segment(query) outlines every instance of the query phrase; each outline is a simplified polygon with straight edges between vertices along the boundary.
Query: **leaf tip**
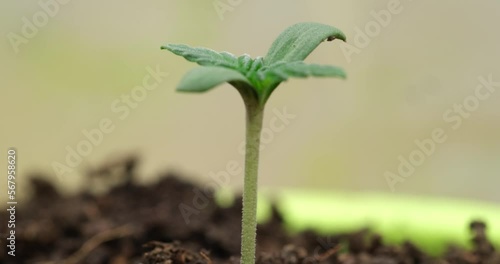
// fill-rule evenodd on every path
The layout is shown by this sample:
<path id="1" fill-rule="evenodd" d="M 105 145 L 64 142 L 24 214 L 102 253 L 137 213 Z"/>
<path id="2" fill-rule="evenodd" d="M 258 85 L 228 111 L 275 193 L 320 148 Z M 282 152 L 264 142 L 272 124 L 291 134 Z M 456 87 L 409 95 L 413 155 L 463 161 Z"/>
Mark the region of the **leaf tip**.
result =
<path id="1" fill-rule="evenodd" d="M 161 46 L 160 49 L 163 50 L 167 50 L 172 51 L 174 45 L 172 44 L 168 44 Z"/>
<path id="2" fill-rule="evenodd" d="M 175 90 L 176 92 L 187 93 L 200 92 L 198 91 L 192 91 L 187 88 L 188 87 L 181 86 L 177 86 Z"/>
<path id="3" fill-rule="evenodd" d="M 335 39 L 339 39 L 345 42 L 346 42 L 346 36 L 343 34 L 339 34 L 337 35 L 332 35 L 327 37 L 326 41 L 330 41 L 328 42 L 335 40 Z"/>
<path id="4" fill-rule="evenodd" d="M 347 79 L 347 75 L 345 71 L 343 69 L 342 71 L 339 75 L 339 78 L 345 80 Z"/>

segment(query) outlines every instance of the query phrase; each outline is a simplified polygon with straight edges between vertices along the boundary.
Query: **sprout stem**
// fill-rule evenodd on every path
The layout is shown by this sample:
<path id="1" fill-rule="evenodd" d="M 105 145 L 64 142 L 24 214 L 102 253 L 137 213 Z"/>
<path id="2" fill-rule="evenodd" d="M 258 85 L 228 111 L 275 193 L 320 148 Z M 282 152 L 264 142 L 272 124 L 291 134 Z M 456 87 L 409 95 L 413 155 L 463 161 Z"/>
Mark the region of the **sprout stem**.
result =
<path id="1" fill-rule="evenodd" d="M 241 264 L 255 264 L 257 221 L 256 223 L 257 200 L 258 175 L 259 155 L 260 137 L 262 126 L 264 107 L 259 104 L 257 100 L 247 100 L 249 99 L 244 97 L 246 106 L 246 140 L 245 163 L 245 171 L 243 197 L 242 228 L 241 255 Z"/>

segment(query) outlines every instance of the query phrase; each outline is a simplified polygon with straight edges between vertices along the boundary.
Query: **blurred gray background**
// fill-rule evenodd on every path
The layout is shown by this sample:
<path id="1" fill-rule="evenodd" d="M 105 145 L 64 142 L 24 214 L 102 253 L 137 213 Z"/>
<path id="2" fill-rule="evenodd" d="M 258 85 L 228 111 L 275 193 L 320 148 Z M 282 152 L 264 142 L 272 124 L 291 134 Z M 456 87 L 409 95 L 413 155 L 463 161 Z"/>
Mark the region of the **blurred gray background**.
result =
<path id="1" fill-rule="evenodd" d="M 484 99 L 477 99 L 476 90 L 482 76 L 500 83 L 500 37 L 498 33 L 500 2 L 496 1 L 284 1 L 245 0 L 197 1 L 115 1 L 42 0 L 3 2 L 0 11 L 0 32 L 4 39 L 0 44 L 1 60 L 0 132 L 1 160 L 6 160 L 6 149 L 12 146 L 18 149 L 19 183 L 22 187 L 30 173 L 41 172 L 69 192 L 85 187 L 85 171 L 127 153 L 138 153 L 142 160 L 139 172 L 143 182 L 151 182 L 168 169 L 179 171 L 188 178 L 201 182 L 211 181 L 210 174 L 223 172 L 231 161 L 244 165 L 240 147 L 244 137 L 244 110 L 238 93 L 227 84 L 204 95 L 177 94 L 174 90 L 182 75 L 195 65 L 158 48 L 165 43 L 184 43 L 242 55 L 263 56 L 276 36 L 289 25 L 304 21 L 315 21 L 335 26 L 344 31 L 348 38 L 347 45 L 337 41 L 323 43 L 306 61 L 310 63 L 332 64 L 344 67 L 348 74 L 348 80 L 324 79 L 292 80 L 281 85 L 268 102 L 265 125 L 268 129 L 262 151 L 260 185 L 269 188 L 304 187 L 333 190 L 374 191 L 471 198 L 500 202 L 500 92 L 494 90 Z M 443 129 L 446 139 L 416 167 L 413 173 L 391 188 L 384 175 L 388 172 L 398 174 L 399 156 L 409 160 L 412 152 L 418 150 L 414 140 L 430 139 L 434 129 Z M 158 69 L 168 75 L 161 80 L 157 88 L 139 96 L 135 89 L 150 72 Z M 97 130 L 102 119 L 114 128 L 88 150 L 86 132 Z M 77 164 L 67 165 L 66 158 L 72 150 L 77 151 L 79 146 L 85 153 Z M 283 110 L 292 115 L 279 129 L 271 129 L 271 120 L 282 117 Z M 231 176 L 228 187 L 238 190 L 242 186 L 242 173 Z M 468 104 L 463 116 L 454 110 L 454 104 Z M 53 170 L 60 165 L 68 167 L 59 177 Z M 122 100 L 127 96 L 136 96 L 132 105 Z"/>

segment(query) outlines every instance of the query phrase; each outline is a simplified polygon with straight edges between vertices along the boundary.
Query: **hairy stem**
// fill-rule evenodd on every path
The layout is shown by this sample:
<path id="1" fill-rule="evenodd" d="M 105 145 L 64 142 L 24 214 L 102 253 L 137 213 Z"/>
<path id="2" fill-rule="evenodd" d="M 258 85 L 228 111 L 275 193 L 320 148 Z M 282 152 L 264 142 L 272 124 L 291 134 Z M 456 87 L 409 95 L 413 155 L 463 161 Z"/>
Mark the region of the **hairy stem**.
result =
<path id="1" fill-rule="evenodd" d="M 259 104 L 257 100 L 249 100 L 245 97 L 246 111 L 246 141 L 245 164 L 245 172 L 243 198 L 242 227 L 241 256 L 241 264 L 255 264 L 256 238 L 256 234 L 257 224 L 256 220 L 257 202 L 258 172 L 259 156 L 260 136 L 262 127 L 263 113 L 264 107 Z"/>

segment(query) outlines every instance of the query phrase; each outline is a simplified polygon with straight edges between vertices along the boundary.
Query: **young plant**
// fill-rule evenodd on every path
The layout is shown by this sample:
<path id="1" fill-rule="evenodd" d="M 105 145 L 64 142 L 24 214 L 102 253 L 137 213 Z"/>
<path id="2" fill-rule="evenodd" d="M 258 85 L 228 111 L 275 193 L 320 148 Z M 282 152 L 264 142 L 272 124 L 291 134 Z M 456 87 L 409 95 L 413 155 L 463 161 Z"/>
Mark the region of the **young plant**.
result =
<path id="1" fill-rule="evenodd" d="M 204 92 L 226 82 L 232 85 L 242 96 L 246 109 L 246 138 L 245 169 L 243 197 L 241 258 L 241 264 L 255 264 L 256 232 L 257 185 L 260 139 L 264 110 L 264 106 L 272 93 L 280 83 L 292 77 L 304 78 L 309 76 L 320 77 L 331 77 L 346 78 L 345 72 L 340 68 L 328 65 L 307 64 L 302 61 L 322 42 L 337 39 L 345 40 L 345 36 L 340 30 L 327 25 L 309 22 L 295 24 L 281 33 L 271 46 L 266 56 L 253 59 L 247 54 L 237 57 L 227 52 L 218 52 L 208 49 L 199 47 L 195 48 L 180 44 L 170 44 L 160 47 L 202 66 L 193 69 L 184 76 L 177 87 L 177 91 L 184 92 Z"/>

